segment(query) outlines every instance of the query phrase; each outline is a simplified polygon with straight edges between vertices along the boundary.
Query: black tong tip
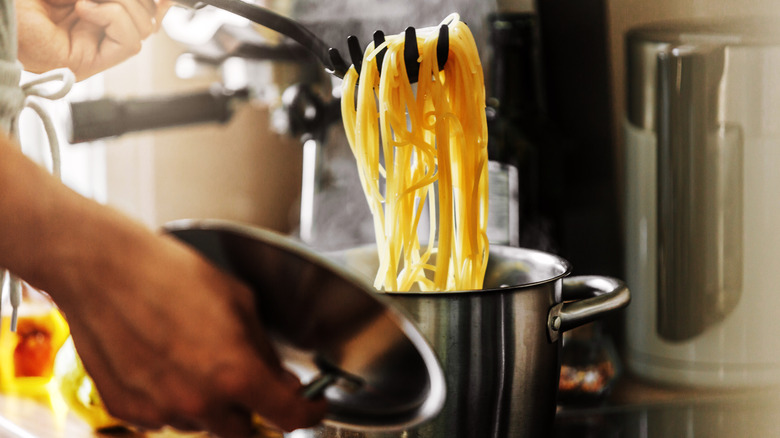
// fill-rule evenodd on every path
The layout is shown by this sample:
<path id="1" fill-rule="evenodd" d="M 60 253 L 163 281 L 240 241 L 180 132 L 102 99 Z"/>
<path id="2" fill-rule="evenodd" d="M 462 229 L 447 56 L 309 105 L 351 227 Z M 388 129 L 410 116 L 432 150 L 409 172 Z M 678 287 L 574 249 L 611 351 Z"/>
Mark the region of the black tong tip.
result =
<path id="1" fill-rule="evenodd" d="M 385 37 L 383 31 L 377 29 L 373 35 L 374 47 L 378 47 L 385 42 Z M 381 73 L 384 57 L 386 50 L 388 49 L 384 48 L 377 54 L 376 58 L 378 69 Z"/>
<path id="2" fill-rule="evenodd" d="M 410 83 L 418 82 L 419 77 L 419 50 L 416 35 L 416 31 L 414 27 L 409 27 L 405 30 L 404 39 L 404 61 Z M 449 50 L 449 30 L 447 25 L 444 24 L 439 27 L 439 32 L 436 50 L 437 60 L 439 70 L 443 69 L 447 61 Z M 347 38 L 350 58 L 358 74 L 360 74 L 363 60 L 363 51 L 356 36 L 352 35 Z M 340 56 L 337 50 L 332 48 L 331 51 L 331 60 L 334 65 L 334 69 L 337 73 L 339 67 L 334 59 L 334 52 L 346 72 L 346 64 Z M 381 45 L 385 40 L 384 34 L 381 30 L 377 30 L 373 35 L 374 47 Z M 376 57 L 377 67 L 381 72 L 386 48 L 378 53 Z"/>
<path id="3" fill-rule="evenodd" d="M 338 49 L 330 47 L 328 51 L 329 58 L 331 65 L 330 73 L 342 79 L 346 73 L 348 66 L 344 60 L 339 53 Z"/>
<path id="4" fill-rule="evenodd" d="M 349 54 L 352 60 L 352 62 L 358 74 L 360 74 L 362 65 L 363 56 L 363 52 L 360 46 L 358 39 L 355 35 L 351 35 L 347 38 Z"/>
<path id="5" fill-rule="evenodd" d="M 415 27 L 406 27 L 404 39 L 404 61 L 406 68 L 408 78 L 410 83 L 414 83 L 418 81 L 419 73 L 419 50 L 417 42 Z"/>
<path id="6" fill-rule="evenodd" d="M 439 28 L 439 33 L 437 43 L 437 49 L 436 51 L 437 55 L 438 69 L 442 70 L 447 61 L 449 52 L 449 29 L 447 24 L 442 24 Z"/>

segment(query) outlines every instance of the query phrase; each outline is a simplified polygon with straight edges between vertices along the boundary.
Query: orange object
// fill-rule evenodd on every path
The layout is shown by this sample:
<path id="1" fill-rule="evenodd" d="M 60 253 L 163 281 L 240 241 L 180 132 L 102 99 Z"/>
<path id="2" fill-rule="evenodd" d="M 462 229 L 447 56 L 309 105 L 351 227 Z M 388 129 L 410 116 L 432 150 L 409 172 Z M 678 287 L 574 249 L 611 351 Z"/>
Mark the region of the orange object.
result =
<path id="1" fill-rule="evenodd" d="M 34 289 L 27 284 L 23 284 L 23 297 L 19 312 L 16 332 L 10 331 L 11 319 L 7 312 L 11 306 L 5 306 L 0 327 L 0 390 L 6 393 L 21 395 L 40 395 L 46 391 L 45 385 L 53 378 L 54 360 L 58 351 L 70 334 L 66 321 L 59 311 L 46 295 Z"/>

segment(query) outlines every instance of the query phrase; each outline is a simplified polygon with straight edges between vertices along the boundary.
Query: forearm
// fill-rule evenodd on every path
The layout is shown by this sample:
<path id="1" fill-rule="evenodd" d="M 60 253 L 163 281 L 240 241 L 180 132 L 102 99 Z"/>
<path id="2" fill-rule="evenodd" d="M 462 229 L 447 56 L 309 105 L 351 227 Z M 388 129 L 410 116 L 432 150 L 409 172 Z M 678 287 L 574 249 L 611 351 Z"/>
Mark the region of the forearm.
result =
<path id="1" fill-rule="evenodd" d="M 50 293 L 58 300 L 66 301 L 73 292 L 90 285 L 83 284 L 88 278 L 82 274 L 93 272 L 95 277 L 109 275 L 123 249 L 131 252 L 133 247 L 145 244 L 153 235 L 144 227 L 110 209 L 83 197 L 66 187 L 44 169 L 25 156 L 3 135 L 0 140 L 0 264 L 35 286 Z"/>

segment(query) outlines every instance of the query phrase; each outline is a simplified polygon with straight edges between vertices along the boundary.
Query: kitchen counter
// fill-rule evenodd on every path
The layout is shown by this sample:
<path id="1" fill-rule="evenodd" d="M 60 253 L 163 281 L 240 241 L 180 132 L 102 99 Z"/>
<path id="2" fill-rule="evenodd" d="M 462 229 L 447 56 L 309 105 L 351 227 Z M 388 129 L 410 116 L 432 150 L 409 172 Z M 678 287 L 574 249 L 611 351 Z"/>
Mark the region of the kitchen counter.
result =
<path id="1" fill-rule="evenodd" d="M 47 401 L 42 401 L 5 395 L 0 394 L 0 437 L 5 438 L 208 438 L 207 434 L 186 434 L 170 431 L 165 431 L 143 434 L 137 433 L 127 430 L 118 430 L 114 433 L 106 434 L 97 433 L 84 421 L 66 408 L 58 409 L 55 402 Z"/>
<path id="2" fill-rule="evenodd" d="M 611 395 L 603 404 L 595 406 L 561 407 L 556 416 L 553 438 L 687 438 L 699 437 L 714 438 L 771 437 L 780 436 L 780 387 L 759 388 L 751 390 L 741 389 L 726 390 L 665 387 L 645 382 L 632 376 L 626 376 L 618 381 Z"/>
<path id="3" fill-rule="evenodd" d="M 627 375 L 619 380 L 608 399 L 602 404 L 595 406 L 560 407 L 556 417 L 553 438 L 689 438 L 697 437 L 714 438 L 771 437 L 780 436 L 780 388 L 764 388 L 753 390 L 712 390 L 669 388 L 645 382 Z M 97 434 L 84 422 L 72 413 L 65 411 L 57 413 L 50 403 L 43 403 L 28 399 L 0 395 L 0 437 L 21 438 L 203 438 L 205 434 L 181 434 L 168 431 L 142 435 L 129 432 L 116 434 Z"/>

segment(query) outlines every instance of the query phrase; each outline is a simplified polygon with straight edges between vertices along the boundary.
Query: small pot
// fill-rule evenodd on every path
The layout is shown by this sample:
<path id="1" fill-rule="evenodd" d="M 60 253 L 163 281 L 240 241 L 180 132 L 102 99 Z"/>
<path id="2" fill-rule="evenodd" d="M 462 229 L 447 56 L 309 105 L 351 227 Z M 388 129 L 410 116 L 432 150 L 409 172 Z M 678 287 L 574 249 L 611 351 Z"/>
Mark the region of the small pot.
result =
<path id="1" fill-rule="evenodd" d="M 413 292 L 390 292 L 385 294 L 407 313 L 430 343 L 440 360 L 447 385 L 447 397 L 441 413 L 431 421 L 401 434 L 357 434 L 326 427 L 311 435 L 319 437 L 396 436 L 403 437 L 497 437 L 548 437 L 554 416 L 560 368 L 560 337 L 563 332 L 601 317 L 628 304 L 631 296 L 623 282 L 612 278 L 593 276 L 566 277 L 570 272 L 570 265 L 566 260 L 547 253 L 520 248 L 492 245 L 483 290 L 427 293 Z M 377 270 L 375 248 L 368 247 L 346 251 L 336 256 L 349 268 L 371 278 Z"/>

